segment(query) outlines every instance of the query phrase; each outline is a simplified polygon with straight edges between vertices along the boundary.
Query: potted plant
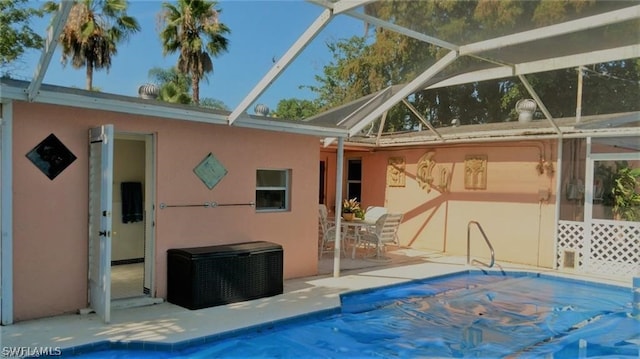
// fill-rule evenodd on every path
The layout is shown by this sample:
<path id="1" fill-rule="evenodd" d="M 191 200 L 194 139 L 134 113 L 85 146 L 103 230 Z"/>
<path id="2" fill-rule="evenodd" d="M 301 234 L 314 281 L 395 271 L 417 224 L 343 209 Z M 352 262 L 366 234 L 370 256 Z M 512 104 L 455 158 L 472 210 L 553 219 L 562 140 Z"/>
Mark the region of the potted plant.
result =
<path id="1" fill-rule="evenodd" d="M 342 211 L 342 216 L 344 219 L 349 221 L 355 219 L 356 215 L 362 212 L 361 207 L 360 209 L 360 204 L 357 200 L 357 198 L 353 198 L 351 199 L 347 199 L 343 200 Z"/>

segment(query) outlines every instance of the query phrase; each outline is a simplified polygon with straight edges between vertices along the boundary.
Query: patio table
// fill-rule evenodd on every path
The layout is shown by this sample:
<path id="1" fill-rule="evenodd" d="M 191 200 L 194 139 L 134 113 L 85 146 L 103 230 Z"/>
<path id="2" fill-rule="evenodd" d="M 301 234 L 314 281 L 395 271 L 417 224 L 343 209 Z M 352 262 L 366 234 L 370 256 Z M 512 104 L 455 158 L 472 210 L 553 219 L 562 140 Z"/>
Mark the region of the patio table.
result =
<path id="1" fill-rule="evenodd" d="M 344 220 L 341 223 L 342 229 L 344 234 L 343 238 L 352 240 L 352 259 L 355 259 L 355 253 L 356 249 L 360 242 L 360 234 L 361 230 L 366 228 L 375 226 L 375 223 L 367 221 L 360 219 L 355 219 L 350 221 Z"/>

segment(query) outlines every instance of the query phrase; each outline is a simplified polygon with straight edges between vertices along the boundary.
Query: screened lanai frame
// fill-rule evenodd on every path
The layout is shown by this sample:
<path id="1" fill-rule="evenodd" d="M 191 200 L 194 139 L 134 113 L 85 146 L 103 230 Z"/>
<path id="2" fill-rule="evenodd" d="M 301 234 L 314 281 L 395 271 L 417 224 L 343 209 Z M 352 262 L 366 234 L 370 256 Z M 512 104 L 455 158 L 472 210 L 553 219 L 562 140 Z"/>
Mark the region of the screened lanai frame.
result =
<path id="1" fill-rule="evenodd" d="M 640 57 L 639 34 L 623 30 L 632 27 L 640 18 L 640 6 L 631 1 L 611 2 L 602 2 L 581 17 L 544 27 L 517 29 L 512 33 L 481 35 L 476 41 L 440 37 L 437 29 L 432 29 L 436 33 L 427 33 L 395 24 L 367 14 L 365 7 L 376 2 L 369 0 L 344 0 L 333 2 L 318 0 L 309 0 L 325 9 L 319 17 L 234 110 L 229 117 L 230 124 L 253 103 L 317 34 L 336 16 L 347 16 L 362 20 L 364 24 L 381 27 L 424 42 L 438 46 L 442 50 L 443 56 L 434 63 L 424 64 L 424 71 L 406 84 L 392 84 L 377 95 L 372 94 L 354 102 L 356 109 L 348 115 L 349 121 L 338 124 L 348 129 L 350 136 L 354 136 L 374 121 L 381 118 L 385 112 L 417 91 L 511 77 L 517 77 L 527 89 L 556 132 L 560 132 L 546 108 L 526 79 L 526 75 L 535 73 Z M 470 63 L 464 71 L 452 70 L 450 65 L 462 58 L 470 59 Z M 335 118 L 334 124 L 341 121 L 341 117 L 330 111 L 319 116 Z M 370 96 L 377 97 L 372 103 Z M 413 4 L 422 3 L 413 0 Z"/>
<path id="2" fill-rule="evenodd" d="M 342 166 L 344 141 L 356 136 L 396 105 L 402 103 L 428 127 L 437 141 L 446 141 L 447 137 L 431 126 L 427 120 L 414 110 L 406 99 L 417 91 L 505 78 L 516 78 L 521 81 L 544 115 L 547 123 L 545 136 L 564 136 L 563 129 L 548 110 L 527 79 L 530 74 L 640 57 L 640 40 L 638 32 L 623 30 L 636 27 L 640 19 L 640 5 L 633 1 L 598 1 L 593 7 L 576 17 L 542 27 L 515 28 L 509 33 L 476 32 L 470 39 L 447 37 L 439 28 L 425 29 L 412 28 L 375 16 L 369 10 L 376 0 L 307 0 L 318 7 L 321 13 L 307 28 L 235 108 L 221 121 L 231 125 L 243 125 L 246 112 L 291 64 L 319 33 L 335 18 L 344 16 L 362 21 L 363 26 L 380 27 L 438 47 L 442 50 L 437 61 L 423 64 L 424 70 L 407 83 L 391 84 L 385 89 L 314 117 L 308 122 L 327 125 L 332 124 L 345 132 L 336 132 L 338 157 L 336 181 L 336 200 L 342 196 Z M 33 78 L 25 92 L 29 101 L 36 101 L 44 76 L 57 44 L 57 40 L 73 3 L 69 1 L 63 1 L 52 22 L 44 51 Z M 463 59 L 470 65 L 454 71 L 451 65 Z M 339 275 L 339 253 L 337 250 L 334 263 L 334 275 Z M 306 132 L 320 136 L 324 133 L 309 128 Z M 426 2 L 398 0 L 418 6 Z M 266 118 L 261 128 L 269 129 L 270 122 Z M 636 128 L 624 135 L 638 135 Z M 328 138 L 324 144 L 332 143 L 335 138 Z M 378 139 L 373 145 L 379 145 L 380 132 Z M 340 237 L 336 241 L 338 249 Z"/>
<path id="3" fill-rule="evenodd" d="M 511 33 L 478 31 L 468 38 L 454 38 L 446 34 L 437 27 L 426 29 L 413 28 L 378 17 L 372 11 L 378 1 L 390 0 L 306 0 L 312 4 L 317 5 L 322 12 L 307 28 L 227 117 L 228 124 L 233 124 L 277 79 L 326 26 L 337 17 L 346 16 L 363 22 L 363 27 L 381 27 L 414 39 L 437 46 L 441 51 L 438 61 L 423 64 L 424 71 L 408 83 L 390 84 L 388 89 L 383 89 L 385 96 L 373 95 L 377 100 L 362 108 L 358 107 L 347 116 L 351 119 L 338 125 L 348 129 L 348 136 L 353 136 L 374 121 L 382 117 L 385 112 L 417 91 L 503 78 L 516 77 L 523 83 L 553 128 L 559 132 L 553 118 L 526 79 L 526 75 L 535 73 L 640 57 L 640 32 L 627 31 L 640 25 L 640 6 L 634 1 L 598 1 L 575 17 L 543 27 L 514 27 Z M 29 101 L 35 100 L 58 42 L 59 35 L 73 6 L 73 1 L 61 1 L 60 6 L 51 23 L 45 47 L 26 93 Z M 414 1 L 396 0 L 397 4 L 411 4 L 413 13 L 421 6 L 427 6 L 433 1 Z M 454 70 L 450 65 L 463 58 L 467 61 L 464 70 Z M 364 104 L 369 100 L 365 96 L 359 103 Z M 394 19 L 393 12 L 384 17 Z M 400 7 L 398 11 L 408 10 Z"/>

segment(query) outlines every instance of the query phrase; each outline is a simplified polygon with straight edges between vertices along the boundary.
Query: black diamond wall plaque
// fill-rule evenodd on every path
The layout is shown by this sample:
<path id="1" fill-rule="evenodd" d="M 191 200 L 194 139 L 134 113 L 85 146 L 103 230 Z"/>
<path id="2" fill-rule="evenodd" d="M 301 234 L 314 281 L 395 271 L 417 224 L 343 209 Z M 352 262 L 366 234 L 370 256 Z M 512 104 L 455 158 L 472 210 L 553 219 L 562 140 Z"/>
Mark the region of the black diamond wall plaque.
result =
<path id="1" fill-rule="evenodd" d="M 76 160 L 76 156 L 52 133 L 29 152 L 26 155 L 36 167 L 38 167 L 48 178 L 52 180 L 57 176 L 73 162 Z"/>

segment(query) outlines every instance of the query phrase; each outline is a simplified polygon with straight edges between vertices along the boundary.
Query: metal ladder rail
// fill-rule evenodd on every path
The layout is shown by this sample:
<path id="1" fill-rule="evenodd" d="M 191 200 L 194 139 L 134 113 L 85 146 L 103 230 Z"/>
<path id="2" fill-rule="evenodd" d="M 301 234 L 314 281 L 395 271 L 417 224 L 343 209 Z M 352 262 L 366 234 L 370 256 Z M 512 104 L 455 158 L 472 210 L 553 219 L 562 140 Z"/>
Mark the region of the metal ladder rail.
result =
<path id="1" fill-rule="evenodd" d="M 490 250 L 491 254 L 491 262 L 488 264 L 475 259 L 473 261 L 481 264 L 489 268 L 493 267 L 495 263 L 495 253 L 493 247 L 484 231 L 481 226 L 479 222 L 475 221 L 469 221 L 467 228 L 467 264 L 471 264 L 470 255 L 470 236 L 471 224 L 475 224 L 480 231 L 484 239 Z"/>

